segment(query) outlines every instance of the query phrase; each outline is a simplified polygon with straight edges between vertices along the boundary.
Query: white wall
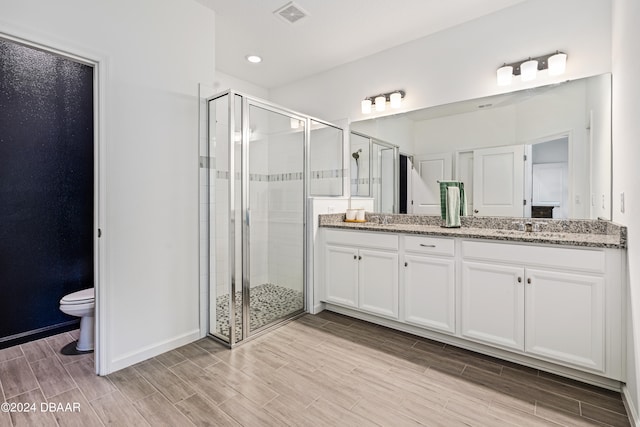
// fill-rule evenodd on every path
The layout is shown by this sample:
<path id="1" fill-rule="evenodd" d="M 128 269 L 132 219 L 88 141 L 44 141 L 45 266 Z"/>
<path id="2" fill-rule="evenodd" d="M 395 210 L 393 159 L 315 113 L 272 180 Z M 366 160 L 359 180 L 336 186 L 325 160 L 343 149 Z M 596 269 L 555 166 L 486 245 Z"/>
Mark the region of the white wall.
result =
<path id="1" fill-rule="evenodd" d="M 269 100 L 269 90 L 246 81 L 224 73 L 217 70 L 215 72 L 215 80 L 213 84 L 214 92 L 218 93 L 223 91 L 229 89 L 266 100 Z"/>
<path id="2" fill-rule="evenodd" d="M 103 259 L 99 297 L 102 310 L 100 319 L 107 328 L 103 337 L 101 373 L 108 373 L 192 340 L 199 336 L 198 231 L 198 82 L 212 82 L 214 71 L 214 12 L 193 1 L 169 0 L 158 2 L 152 0 L 87 2 L 82 0 L 3 0 L 0 18 L 0 31 L 60 49 L 93 58 L 101 62 L 103 120 L 100 124 L 102 144 L 104 218 L 101 218 Z"/>
<path id="3" fill-rule="evenodd" d="M 561 81 L 605 73 L 611 71 L 611 0 L 536 0 L 524 2 L 490 15 L 351 63 L 283 87 L 271 89 L 269 98 L 274 102 L 328 120 L 347 117 L 353 121 L 375 116 L 363 116 L 360 110 L 360 100 L 373 94 L 401 88 L 407 91 L 402 110 L 411 110 Z M 504 63 L 551 52 L 557 49 L 568 52 L 567 72 L 563 76 L 551 78 L 540 72 L 540 78 L 528 85 L 519 82 L 509 87 L 497 87 L 495 70 Z"/>
<path id="4" fill-rule="evenodd" d="M 627 384 L 626 392 L 636 417 L 640 408 L 639 384 L 640 348 L 640 289 L 640 236 L 640 188 L 638 184 L 638 162 L 640 158 L 640 145 L 638 141 L 640 134 L 640 122 L 637 115 L 640 110 L 640 61 L 637 42 L 640 38 L 640 3 L 636 0 L 615 0 L 613 6 L 613 42 L 612 46 L 613 72 L 613 139 L 614 143 L 613 158 L 613 220 L 628 227 L 628 280 L 629 290 L 628 301 Z M 625 192 L 625 205 L 624 214 L 620 209 L 620 192 Z"/>

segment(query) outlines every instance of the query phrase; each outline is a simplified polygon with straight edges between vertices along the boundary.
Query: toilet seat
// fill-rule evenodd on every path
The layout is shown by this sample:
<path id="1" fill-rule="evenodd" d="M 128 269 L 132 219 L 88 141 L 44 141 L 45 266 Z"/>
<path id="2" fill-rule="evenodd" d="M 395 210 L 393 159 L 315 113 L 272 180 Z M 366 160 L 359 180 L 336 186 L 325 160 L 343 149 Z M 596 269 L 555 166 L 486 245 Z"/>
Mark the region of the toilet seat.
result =
<path id="1" fill-rule="evenodd" d="M 60 300 L 60 305 L 71 305 L 92 303 L 95 302 L 95 297 L 94 288 L 89 288 L 72 293 L 65 296 Z"/>

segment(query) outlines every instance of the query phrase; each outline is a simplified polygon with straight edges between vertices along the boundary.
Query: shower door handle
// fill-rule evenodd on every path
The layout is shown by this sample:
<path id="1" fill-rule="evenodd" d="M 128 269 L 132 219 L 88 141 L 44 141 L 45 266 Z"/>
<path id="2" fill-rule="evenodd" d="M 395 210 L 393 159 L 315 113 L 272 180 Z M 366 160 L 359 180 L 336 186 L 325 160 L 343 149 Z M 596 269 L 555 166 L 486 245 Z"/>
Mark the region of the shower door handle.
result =
<path id="1" fill-rule="evenodd" d="M 246 212 L 246 222 L 247 226 L 250 226 L 251 218 L 251 213 L 249 209 L 247 209 Z"/>

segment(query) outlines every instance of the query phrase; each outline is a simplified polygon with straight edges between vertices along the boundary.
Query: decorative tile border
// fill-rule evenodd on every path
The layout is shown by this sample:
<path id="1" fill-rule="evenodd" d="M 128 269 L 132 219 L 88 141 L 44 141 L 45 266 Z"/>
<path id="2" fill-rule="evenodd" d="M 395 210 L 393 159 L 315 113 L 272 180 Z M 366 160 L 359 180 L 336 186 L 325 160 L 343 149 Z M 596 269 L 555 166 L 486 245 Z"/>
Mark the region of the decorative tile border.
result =
<path id="1" fill-rule="evenodd" d="M 374 177 L 370 179 L 369 178 L 351 179 L 350 181 L 352 185 L 368 185 L 370 181 L 372 184 L 377 185 L 382 183 L 382 179 L 379 177 Z"/>
<path id="2" fill-rule="evenodd" d="M 250 181 L 257 182 L 278 182 L 297 181 L 301 181 L 304 176 L 303 172 L 290 172 L 292 173 L 268 174 L 250 174 L 249 177 Z M 312 180 L 319 179 L 328 179 L 341 178 L 345 175 L 346 171 L 341 169 L 332 170 L 312 171 L 310 174 Z M 216 170 L 216 179 L 229 179 L 229 171 L 224 171 Z M 240 173 L 236 171 L 236 179 L 240 179 Z M 201 156 L 201 166 L 202 168 L 203 161 Z"/>

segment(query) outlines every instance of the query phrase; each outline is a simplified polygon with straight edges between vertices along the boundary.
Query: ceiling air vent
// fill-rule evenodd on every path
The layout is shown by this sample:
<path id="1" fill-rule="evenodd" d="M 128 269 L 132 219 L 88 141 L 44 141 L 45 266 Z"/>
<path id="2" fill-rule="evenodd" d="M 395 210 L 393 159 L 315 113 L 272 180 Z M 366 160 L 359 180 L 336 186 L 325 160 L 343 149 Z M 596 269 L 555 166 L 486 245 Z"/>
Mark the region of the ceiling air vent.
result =
<path id="1" fill-rule="evenodd" d="M 304 11 L 301 7 L 293 2 L 290 2 L 273 12 L 277 16 L 289 23 L 293 24 L 308 16 L 308 13 Z"/>

